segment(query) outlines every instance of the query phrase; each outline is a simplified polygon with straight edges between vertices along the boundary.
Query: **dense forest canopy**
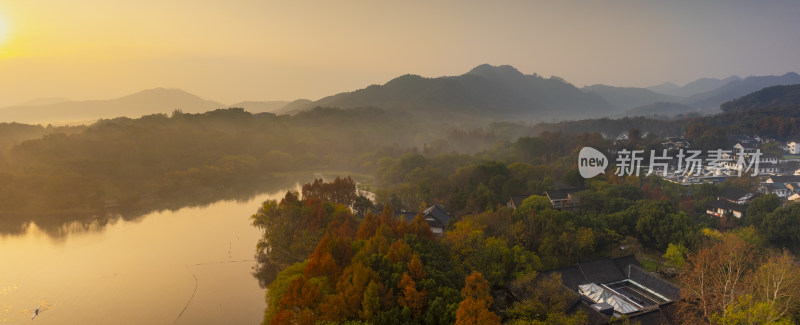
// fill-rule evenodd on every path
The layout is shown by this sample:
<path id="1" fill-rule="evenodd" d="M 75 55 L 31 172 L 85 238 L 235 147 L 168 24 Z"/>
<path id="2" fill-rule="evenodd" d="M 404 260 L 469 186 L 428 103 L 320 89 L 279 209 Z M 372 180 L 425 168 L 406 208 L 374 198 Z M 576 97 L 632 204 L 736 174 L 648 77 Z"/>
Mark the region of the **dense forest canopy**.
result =
<path id="1" fill-rule="evenodd" d="M 254 225 L 264 230 L 264 236 L 258 245 L 259 268 L 256 275 L 268 289 L 265 324 L 367 324 L 497 324 L 501 322 L 517 324 L 587 324 L 587 314 L 566 312 L 579 299 L 562 286 L 560 275 L 545 271 L 594 257 L 635 253 L 664 260 L 662 267 L 678 269 L 684 300 L 676 302 L 676 319 L 684 323 L 721 323 L 749 321 L 791 321 L 800 309 L 800 268 L 792 255 L 781 247 L 798 248 L 800 228 L 789 220 L 797 219 L 797 204 L 782 208 L 774 195 L 760 196 L 751 206 L 746 220 L 709 218 L 702 207 L 727 187 L 747 187 L 747 182 L 697 185 L 687 188 L 652 177 L 616 177 L 612 175 L 585 180 L 586 189 L 578 193 L 585 206 L 582 211 L 556 211 L 545 196 L 531 195 L 516 209 L 506 208 L 490 197 L 484 206 L 467 203 L 440 237 L 435 237 L 421 212 L 411 221 L 396 216 L 391 204 L 359 214 L 351 213 L 357 199 L 345 199 L 338 203 L 320 198 L 356 197 L 356 190 L 346 178 L 327 183 L 317 180 L 304 186 L 302 194 L 289 192 L 279 201 L 266 201 L 252 219 Z M 492 195 L 485 183 L 521 168 L 521 163 L 490 162 L 477 165 L 468 175 L 448 177 L 444 184 L 462 178 L 475 180 L 475 184 L 464 184 L 473 201 L 476 195 Z M 732 286 L 724 281 L 736 271 Z M 552 170 L 540 172 L 554 176 Z M 697 282 L 707 275 L 706 283 Z M 542 187 L 552 188 L 550 181 Z"/>

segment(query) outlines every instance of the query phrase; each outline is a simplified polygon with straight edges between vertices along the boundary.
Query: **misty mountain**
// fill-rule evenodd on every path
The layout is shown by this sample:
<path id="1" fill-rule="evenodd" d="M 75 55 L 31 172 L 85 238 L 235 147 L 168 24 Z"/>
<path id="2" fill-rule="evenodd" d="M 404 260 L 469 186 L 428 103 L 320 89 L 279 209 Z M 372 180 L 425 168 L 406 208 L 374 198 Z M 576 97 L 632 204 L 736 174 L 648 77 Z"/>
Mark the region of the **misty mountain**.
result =
<path id="1" fill-rule="evenodd" d="M 46 97 L 44 98 L 39 98 L 27 101 L 14 105 L 12 106 L 35 106 L 55 104 L 71 101 L 69 99 L 62 97 Z"/>
<path id="2" fill-rule="evenodd" d="M 600 95 L 604 99 L 610 104 L 622 111 L 630 110 L 634 108 L 659 102 L 668 102 L 677 100 L 675 97 L 662 94 L 644 88 L 626 87 L 617 87 L 599 84 L 590 86 L 583 87 L 582 90 Z"/>
<path id="3" fill-rule="evenodd" d="M 673 83 L 669 82 L 666 82 L 661 84 L 653 86 L 648 87 L 644 88 L 654 92 L 667 95 L 675 95 L 675 94 L 681 87 Z"/>
<path id="4" fill-rule="evenodd" d="M 181 110 L 187 113 L 197 113 L 224 107 L 225 105 L 212 101 L 206 100 L 182 90 L 174 89 L 157 88 L 142 91 L 126 96 L 114 99 L 102 100 L 70 101 L 41 105 L 25 105 L 0 108 L 0 121 L 7 122 L 40 123 L 63 123 L 88 121 L 103 118 L 111 118 L 123 116 L 128 117 L 136 117 L 144 115 L 159 113 L 169 113 L 175 110 Z"/>
<path id="5" fill-rule="evenodd" d="M 666 95 L 678 97 L 688 97 L 696 94 L 708 92 L 723 86 L 733 81 L 740 80 L 742 79 L 738 76 L 734 75 L 723 79 L 711 78 L 702 78 L 688 83 L 683 86 L 678 86 L 672 83 L 666 83 L 655 86 L 648 87 L 649 90 Z"/>
<path id="6" fill-rule="evenodd" d="M 800 75 L 792 71 L 781 76 L 752 76 L 744 79 L 731 81 L 723 86 L 707 92 L 693 95 L 685 99 L 683 103 L 702 109 L 716 109 L 722 104 L 726 102 L 770 86 L 783 85 L 800 84 Z"/>
<path id="7" fill-rule="evenodd" d="M 664 118 L 674 117 L 681 114 L 685 115 L 698 112 L 698 110 L 691 106 L 673 102 L 657 102 L 652 104 L 640 106 L 629 110 L 625 112 L 626 116 L 660 117 L 666 117 Z"/>
<path id="8" fill-rule="evenodd" d="M 426 78 L 416 75 L 403 75 L 392 80 L 383 85 L 374 85 L 356 91 L 337 94 L 312 102 L 281 110 L 286 113 L 295 113 L 319 106 L 326 107 L 354 108 L 359 107 L 378 107 L 389 110 L 399 110 L 439 116 L 469 116 L 518 119 L 562 119 L 606 115 L 615 108 L 597 94 L 582 91 L 571 84 L 558 77 L 545 78 L 535 74 L 527 76 L 510 66 L 492 66 L 485 63 L 460 76 Z"/>
<path id="9" fill-rule="evenodd" d="M 732 112 L 754 110 L 769 108 L 776 108 L 789 107 L 800 108 L 800 84 L 785 86 L 778 86 L 768 87 L 731 101 L 725 103 L 720 106 L 721 110 L 725 112 Z"/>
<path id="10" fill-rule="evenodd" d="M 248 112 L 257 113 L 266 112 L 273 113 L 277 112 L 291 102 L 287 101 L 244 101 L 230 105 L 230 107 L 234 107 L 243 108 Z"/>
<path id="11" fill-rule="evenodd" d="M 298 99 L 290 102 L 274 112 L 276 114 L 293 114 L 301 111 L 308 110 L 310 107 L 314 107 L 313 101 L 306 99 Z"/>

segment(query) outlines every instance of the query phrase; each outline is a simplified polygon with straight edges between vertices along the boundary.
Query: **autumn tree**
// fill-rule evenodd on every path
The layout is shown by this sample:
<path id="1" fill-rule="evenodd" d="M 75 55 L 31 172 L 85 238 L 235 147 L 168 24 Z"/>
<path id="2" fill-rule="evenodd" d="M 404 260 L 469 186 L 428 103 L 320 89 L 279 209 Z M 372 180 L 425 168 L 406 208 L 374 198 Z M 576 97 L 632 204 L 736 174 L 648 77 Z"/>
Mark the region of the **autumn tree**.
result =
<path id="1" fill-rule="evenodd" d="M 336 177 L 333 182 L 329 183 L 324 182 L 322 179 L 316 179 L 312 182 L 303 185 L 302 190 L 302 195 L 304 199 L 311 198 L 315 198 L 349 206 L 353 205 L 357 196 L 356 185 L 350 176 L 344 178 Z"/>
<path id="2" fill-rule="evenodd" d="M 783 252 L 774 254 L 763 264 L 759 267 L 754 276 L 752 287 L 752 292 L 757 300 L 766 304 L 769 311 L 763 319 L 765 323 L 776 321 L 787 316 L 795 314 L 800 308 L 800 267 L 798 267 L 798 260 L 785 250 Z"/>
<path id="3" fill-rule="evenodd" d="M 363 220 L 359 226 L 356 236 L 356 239 L 367 239 L 374 235 L 378 227 L 380 222 L 379 217 L 371 213 L 367 213 Z"/>
<path id="4" fill-rule="evenodd" d="M 490 294 L 488 281 L 478 272 L 474 272 L 465 279 L 465 285 L 461 292 L 465 299 L 460 303 L 456 313 L 456 325 L 471 325 L 500 324 L 501 318 L 488 309 L 492 305 L 493 299 Z"/>
<path id="5" fill-rule="evenodd" d="M 423 268 L 423 265 L 420 259 L 418 254 L 414 254 L 411 259 L 408 263 L 408 272 L 412 279 L 416 281 L 420 281 L 424 279 L 427 275 Z"/>
<path id="6" fill-rule="evenodd" d="M 319 228 L 325 233 L 316 243 L 316 247 L 304 262 L 296 264 L 280 273 L 268 292 L 269 299 L 265 320 L 275 324 L 356 324 L 362 321 L 374 324 L 451 324 L 455 321 L 457 308 L 462 299 L 456 288 L 463 286 L 451 263 L 448 249 L 432 237 L 426 221 L 419 217 L 416 225 L 393 217 L 393 212 L 387 208 L 380 217 L 368 213 L 357 231 L 352 214 L 346 207 L 312 197 L 302 201 L 293 201 L 304 221 L 313 220 L 325 221 L 328 225 Z M 503 253 L 512 264 L 517 261 L 524 265 L 536 260 L 532 255 Z M 490 245 L 484 251 L 488 252 L 495 248 Z"/>
<path id="7" fill-rule="evenodd" d="M 762 264 L 754 272 L 747 282 L 749 286 L 736 296 L 736 300 L 728 305 L 723 312 L 714 313 L 711 317 L 712 322 L 722 324 L 794 324 L 793 318 L 800 309 L 800 268 L 797 264 L 797 260 L 786 251 L 780 253 L 774 253 Z"/>
<path id="8" fill-rule="evenodd" d="M 398 300 L 399 306 L 407 307 L 411 309 L 414 315 L 418 316 L 421 315 L 424 310 L 426 302 L 427 294 L 425 291 L 418 291 L 416 283 L 407 272 L 404 272 L 398 286 L 402 293 Z"/>
<path id="9" fill-rule="evenodd" d="M 410 226 L 410 233 L 414 234 L 420 237 L 432 240 L 434 239 L 434 235 L 427 221 L 421 213 L 418 213 L 415 217 Z"/>
<path id="10" fill-rule="evenodd" d="M 290 316 L 289 320 L 294 318 L 294 314 L 287 310 L 281 311 L 279 303 L 286 292 L 288 287 L 296 278 L 301 277 L 305 266 L 306 262 L 294 264 L 279 272 L 274 280 L 269 285 L 267 291 L 267 307 L 265 310 L 265 320 L 269 320 L 275 318 L 286 319 Z M 283 312 L 282 316 L 278 317 L 276 315 Z"/>
<path id="11" fill-rule="evenodd" d="M 405 264 L 410 260 L 412 255 L 412 250 L 403 240 L 399 240 L 392 243 L 387 254 L 386 255 L 389 260 L 389 262 L 393 264 L 397 263 L 401 263 Z"/>
<path id="12" fill-rule="evenodd" d="M 374 290 L 378 290 L 367 295 L 366 291 L 370 283 L 380 280 L 378 275 L 370 268 L 359 263 L 354 263 L 348 267 L 343 271 L 336 284 L 335 296 L 339 296 L 337 300 L 331 300 L 331 306 L 338 310 L 341 310 L 341 316 L 347 318 L 355 318 L 359 316 L 366 303 L 361 300 L 366 297 L 370 299 L 374 299 L 379 296 L 380 285 L 376 283 Z M 373 309 L 370 309 L 370 315 L 374 316 L 379 310 L 380 306 L 374 306 L 373 301 L 367 304 Z"/>
<path id="13" fill-rule="evenodd" d="M 719 314 L 724 318 L 728 307 L 737 302 L 737 295 L 748 286 L 747 280 L 757 265 L 754 248 L 743 240 L 731 234 L 723 236 L 722 240 L 710 246 L 702 248 L 694 254 L 689 256 L 679 277 L 682 287 L 681 295 L 684 299 L 679 305 L 681 315 L 687 323 L 709 322 L 714 314 Z"/>
<path id="14" fill-rule="evenodd" d="M 293 315 L 299 324 L 313 324 L 316 317 L 316 311 L 317 304 L 322 297 L 322 289 L 323 285 L 317 281 L 310 280 L 303 275 L 294 279 L 289 285 L 283 297 L 279 303 L 281 311 L 273 319 L 282 322 L 289 320 Z"/>

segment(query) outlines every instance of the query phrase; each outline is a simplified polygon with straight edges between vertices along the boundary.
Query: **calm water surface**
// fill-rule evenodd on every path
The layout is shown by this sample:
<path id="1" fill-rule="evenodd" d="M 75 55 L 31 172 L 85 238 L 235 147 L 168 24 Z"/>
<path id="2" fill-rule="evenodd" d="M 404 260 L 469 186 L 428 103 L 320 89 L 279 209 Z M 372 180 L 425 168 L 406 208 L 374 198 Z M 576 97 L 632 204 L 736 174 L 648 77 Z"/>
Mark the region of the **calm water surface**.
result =
<path id="1" fill-rule="evenodd" d="M 264 200 L 282 198 L 286 190 L 260 195 L 246 202 L 225 201 L 199 208 L 192 208 L 148 214 L 134 222 L 117 221 L 98 229 L 64 227 L 64 236 L 52 237 L 33 225 L 22 235 L 0 236 L 0 323 L 17 324 L 33 322 L 41 324 L 259 324 L 263 319 L 265 291 L 251 274 L 255 247 L 261 232 L 250 224 L 249 216 L 255 213 Z M 41 313 L 32 322 L 33 308 L 42 305 Z"/>

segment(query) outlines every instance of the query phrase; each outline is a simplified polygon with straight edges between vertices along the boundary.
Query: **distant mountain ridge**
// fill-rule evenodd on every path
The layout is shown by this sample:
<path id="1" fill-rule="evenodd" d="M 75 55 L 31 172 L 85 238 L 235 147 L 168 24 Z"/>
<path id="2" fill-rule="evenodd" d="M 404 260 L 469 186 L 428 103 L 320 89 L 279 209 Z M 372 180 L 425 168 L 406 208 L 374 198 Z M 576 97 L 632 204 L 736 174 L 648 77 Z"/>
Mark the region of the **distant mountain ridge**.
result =
<path id="1" fill-rule="evenodd" d="M 723 86 L 705 93 L 697 94 L 684 99 L 684 103 L 702 109 L 717 109 L 721 104 L 734 99 L 771 86 L 782 85 L 800 84 L 800 75 L 792 71 L 781 76 L 753 76 L 738 80 L 734 80 Z"/>
<path id="2" fill-rule="evenodd" d="M 582 90 L 595 93 L 599 95 L 612 105 L 622 110 L 629 110 L 634 108 L 659 102 L 671 102 L 679 99 L 676 97 L 655 92 L 645 88 L 625 87 L 617 87 L 598 84 L 599 85 L 585 86 Z"/>
<path id="3" fill-rule="evenodd" d="M 779 76 L 753 76 L 742 79 L 736 75 L 722 79 L 702 78 L 681 86 L 668 83 L 647 88 L 620 87 L 598 84 L 579 88 L 559 77 L 546 78 L 534 73 L 527 75 L 509 65 L 494 66 L 482 64 L 461 75 L 430 78 L 411 74 L 401 75 L 381 85 L 371 85 L 365 88 L 328 96 L 315 101 L 304 99 L 289 101 L 245 101 L 229 105 L 207 100 L 179 89 L 154 88 L 119 98 L 103 100 L 72 101 L 62 98 L 43 98 L 12 106 L 0 108 L 0 122 L 43 123 L 59 123 L 90 122 L 99 118 L 130 117 L 181 110 L 188 113 L 198 113 L 225 107 L 240 107 L 254 113 L 295 114 L 319 107 L 351 108 L 379 108 L 383 110 L 426 115 L 433 119 L 452 120 L 457 123 L 464 121 L 512 120 L 534 122 L 553 122 L 561 120 L 645 115 L 671 116 L 690 113 L 707 114 L 718 112 L 721 104 L 770 86 L 800 84 L 800 75 L 792 72 Z"/>
<path id="4" fill-rule="evenodd" d="M 559 77 L 544 78 L 537 75 L 526 75 L 511 66 L 492 66 L 485 63 L 460 76 L 426 78 L 416 75 L 404 75 L 391 80 L 383 85 L 373 85 L 356 91 L 341 93 L 302 105 L 297 105 L 291 110 L 280 110 L 284 113 L 295 113 L 317 107 L 337 107 L 341 108 L 374 107 L 391 110 L 400 110 L 425 114 L 490 116 L 502 118 L 535 119 L 544 119 L 603 115 L 615 108 L 598 95 L 590 92 L 584 92 Z"/>
<path id="5" fill-rule="evenodd" d="M 63 97 L 49 97 L 45 98 L 39 98 L 27 101 L 13 105 L 11 106 L 35 106 L 55 104 L 69 101 L 71 100 Z"/>
<path id="6" fill-rule="evenodd" d="M 181 110 L 187 113 L 199 113 L 227 106 L 217 102 L 206 100 L 179 89 L 155 88 L 138 92 L 130 95 L 118 98 L 105 100 L 70 101 L 41 105 L 35 105 L 13 106 L 0 108 L 0 121 L 7 122 L 34 123 L 55 123 L 76 122 L 96 120 L 102 118 L 111 118 L 123 116 L 128 117 L 136 117 L 144 115 L 159 113 L 169 113 L 175 110 Z"/>
<path id="7" fill-rule="evenodd" d="M 672 83 L 666 83 L 655 86 L 647 87 L 648 90 L 667 95 L 677 97 L 687 97 L 698 94 L 708 92 L 725 85 L 733 81 L 741 80 L 741 77 L 734 75 L 723 79 L 711 78 L 701 78 L 688 83 L 682 86 L 678 86 Z"/>
<path id="8" fill-rule="evenodd" d="M 317 107 L 338 107 L 342 108 L 371 107 L 443 115 L 471 115 L 497 118 L 548 121 L 583 118 L 641 115 L 671 116 L 694 113 L 709 114 L 718 111 L 720 104 L 763 88 L 775 85 L 800 83 L 800 76 L 792 72 L 779 76 L 754 76 L 743 78 L 734 75 L 726 78 L 701 78 L 681 86 L 665 84 L 648 88 L 618 87 L 599 84 L 579 88 L 558 77 L 545 78 L 536 74 L 526 75 L 510 65 L 493 66 L 483 63 L 463 75 L 434 78 L 427 78 L 416 75 L 402 75 L 382 85 L 374 85 L 358 90 L 329 96 L 316 101 L 299 102 L 281 109 L 276 113 L 291 114 Z"/>

